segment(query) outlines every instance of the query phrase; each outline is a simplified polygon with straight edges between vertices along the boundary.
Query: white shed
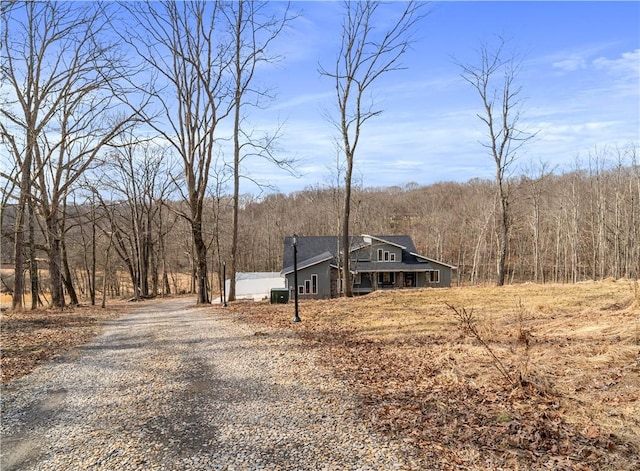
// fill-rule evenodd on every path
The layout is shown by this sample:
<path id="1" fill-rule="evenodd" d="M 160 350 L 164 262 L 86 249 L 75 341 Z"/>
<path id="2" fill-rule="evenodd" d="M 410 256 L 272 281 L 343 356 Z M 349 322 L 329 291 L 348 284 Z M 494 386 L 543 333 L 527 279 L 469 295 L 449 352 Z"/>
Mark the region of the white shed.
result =
<path id="1" fill-rule="evenodd" d="M 285 279 L 279 272 L 240 272 L 236 274 L 236 300 L 251 300 L 258 301 L 270 298 L 271 288 L 286 288 Z M 227 296 L 230 288 L 230 280 L 225 280 Z"/>

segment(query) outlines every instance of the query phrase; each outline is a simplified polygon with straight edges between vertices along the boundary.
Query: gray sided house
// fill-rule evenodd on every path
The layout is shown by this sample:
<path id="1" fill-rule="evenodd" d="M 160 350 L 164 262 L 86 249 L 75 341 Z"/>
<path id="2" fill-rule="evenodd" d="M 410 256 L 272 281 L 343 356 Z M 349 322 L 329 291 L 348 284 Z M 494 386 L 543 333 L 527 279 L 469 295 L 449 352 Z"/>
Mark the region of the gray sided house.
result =
<path id="1" fill-rule="evenodd" d="M 363 235 L 351 237 L 349 253 L 354 294 L 365 294 L 376 290 L 387 289 L 437 287 L 450 287 L 454 266 L 418 254 L 410 236 L 377 236 Z M 341 246 L 341 237 L 333 236 L 318 236 L 304 237 L 298 236 L 297 241 L 298 294 L 300 299 L 313 299 L 337 297 L 343 293 L 339 264 L 344 252 Z M 286 237 L 284 241 L 283 268 L 280 274 L 286 278 L 286 285 L 290 291 L 290 300 L 294 295 L 294 257 L 292 237 Z"/>

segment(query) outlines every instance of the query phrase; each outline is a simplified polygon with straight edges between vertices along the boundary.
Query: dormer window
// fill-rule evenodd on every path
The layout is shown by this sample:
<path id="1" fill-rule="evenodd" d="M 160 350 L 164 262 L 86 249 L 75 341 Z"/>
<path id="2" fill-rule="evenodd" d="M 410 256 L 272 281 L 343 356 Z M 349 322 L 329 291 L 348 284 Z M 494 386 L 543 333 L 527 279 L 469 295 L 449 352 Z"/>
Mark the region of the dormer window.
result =
<path id="1" fill-rule="evenodd" d="M 378 249 L 377 252 L 377 261 L 392 262 L 396 261 L 396 254 L 393 252 L 387 251 L 382 249 Z"/>

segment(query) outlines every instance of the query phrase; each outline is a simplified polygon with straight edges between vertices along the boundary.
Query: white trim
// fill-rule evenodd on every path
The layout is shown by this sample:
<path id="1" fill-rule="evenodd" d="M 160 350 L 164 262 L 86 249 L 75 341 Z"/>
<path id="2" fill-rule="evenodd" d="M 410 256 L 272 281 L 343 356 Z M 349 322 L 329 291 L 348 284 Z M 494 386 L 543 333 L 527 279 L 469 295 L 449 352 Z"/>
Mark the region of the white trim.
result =
<path id="1" fill-rule="evenodd" d="M 323 258 L 320 258 L 309 263 L 308 260 L 312 260 L 314 258 L 318 257 L 318 256 L 310 258 L 305 261 L 299 262 L 297 267 L 298 271 L 304 270 L 305 269 L 325 262 L 334 258 L 329 252 L 323 252 L 325 253 L 318 255 Z M 287 267 L 280 272 L 280 276 L 285 276 L 290 274 L 294 272 L 294 266 L 292 265 Z M 323 255 L 326 253 L 328 255 Z"/>
<path id="2" fill-rule="evenodd" d="M 426 279 L 425 281 L 429 284 L 440 284 L 440 270 L 438 269 L 430 269 L 426 271 L 425 275 Z M 432 278 L 431 274 L 435 274 L 435 280 L 430 279 Z"/>
<path id="3" fill-rule="evenodd" d="M 363 238 L 370 238 L 374 240 L 388 244 L 402 249 L 407 250 L 407 247 L 401 245 L 381 238 L 365 234 L 362 235 Z"/>
<path id="4" fill-rule="evenodd" d="M 429 258 L 425 256 L 412 252 L 410 252 L 410 254 L 417 257 L 437 264 L 453 269 L 457 269 L 457 267 L 434 259 Z"/>

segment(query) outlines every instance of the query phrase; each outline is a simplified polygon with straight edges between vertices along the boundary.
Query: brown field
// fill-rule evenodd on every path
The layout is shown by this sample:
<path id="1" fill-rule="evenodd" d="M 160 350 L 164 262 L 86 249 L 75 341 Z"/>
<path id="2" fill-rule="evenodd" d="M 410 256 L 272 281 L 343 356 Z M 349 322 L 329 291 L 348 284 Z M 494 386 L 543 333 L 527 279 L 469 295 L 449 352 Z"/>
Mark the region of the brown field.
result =
<path id="1" fill-rule="evenodd" d="M 413 443 L 428 461 L 445 469 L 640 469 L 640 299 L 637 282 L 609 281 L 562 285 L 525 285 L 378 292 L 360 298 L 300 302 L 301 324 L 292 324 L 293 304 L 279 305 L 264 303 L 230 303 L 242 321 L 265 324 L 296 333 L 306 340 L 309 348 L 319 348 L 325 363 L 358 395 L 363 419 L 373 428 L 393 437 Z M 474 314 L 478 333 L 487 346 L 465 329 L 447 304 Z M 503 364 L 505 375 L 497 369 Z"/>
<path id="2" fill-rule="evenodd" d="M 294 304 L 272 305 L 267 302 L 235 302 L 228 305 L 239 321 L 253 323 L 258 334 L 262 325 L 268 325 L 288 335 L 299 335 L 306 348 L 318 349 L 322 360 L 358 398 L 362 420 L 371 428 L 414 445 L 433 469 L 492 469 L 625 470 L 640 469 L 640 294 L 637 282 L 607 281 L 565 285 L 517 285 L 501 287 L 471 287 L 378 292 L 359 298 L 300 302 L 301 324 L 292 323 Z M 96 335 L 102 321 L 130 308 L 130 303 L 111 303 L 106 310 L 88 307 L 16 313 L 5 310 L 0 317 L 3 383 L 27 373 L 35 366 Z M 479 334 L 486 347 L 464 327 L 448 305 L 473 313 Z M 504 365 L 504 375 L 497 369 Z"/>

